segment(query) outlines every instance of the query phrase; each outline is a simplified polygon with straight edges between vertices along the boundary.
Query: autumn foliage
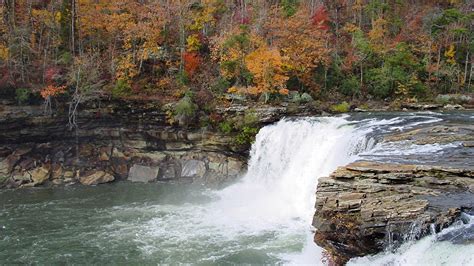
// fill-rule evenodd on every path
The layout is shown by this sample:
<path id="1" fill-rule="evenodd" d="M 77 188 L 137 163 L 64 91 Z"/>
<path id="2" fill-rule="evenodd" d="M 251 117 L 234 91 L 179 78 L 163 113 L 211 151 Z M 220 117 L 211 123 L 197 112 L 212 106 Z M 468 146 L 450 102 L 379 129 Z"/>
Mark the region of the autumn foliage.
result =
<path id="1" fill-rule="evenodd" d="M 56 96 L 65 92 L 66 86 L 60 86 L 48 85 L 40 91 L 40 94 L 43 99 L 47 99 L 47 98 Z"/>
<path id="2" fill-rule="evenodd" d="M 184 67 L 187 74 L 192 77 L 198 68 L 201 62 L 201 59 L 198 53 L 196 52 L 185 52 L 183 56 L 184 60 Z"/>
<path id="3" fill-rule="evenodd" d="M 439 93 L 473 92 L 474 38 L 472 4 L 468 1 L 397 1 L 393 3 L 379 0 L 265 1 L 182 0 L 178 1 L 90 0 L 60 0 L 38 1 L 17 0 L 0 6 L 0 89 L 8 87 L 25 88 L 46 98 L 68 92 L 64 97 L 84 98 L 77 91 L 88 91 L 88 97 L 142 98 L 164 101 L 175 101 L 187 94 L 206 96 L 204 103 L 229 98 L 227 93 L 238 94 L 257 100 L 261 94 L 274 95 L 273 99 L 282 100 L 295 91 L 311 94 L 313 98 L 333 100 L 339 98 L 364 100 L 369 99 L 415 100 L 433 97 Z M 78 67 L 77 62 L 88 57 L 86 66 Z M 68 98 L 65 102 L 74 102 Z"/>

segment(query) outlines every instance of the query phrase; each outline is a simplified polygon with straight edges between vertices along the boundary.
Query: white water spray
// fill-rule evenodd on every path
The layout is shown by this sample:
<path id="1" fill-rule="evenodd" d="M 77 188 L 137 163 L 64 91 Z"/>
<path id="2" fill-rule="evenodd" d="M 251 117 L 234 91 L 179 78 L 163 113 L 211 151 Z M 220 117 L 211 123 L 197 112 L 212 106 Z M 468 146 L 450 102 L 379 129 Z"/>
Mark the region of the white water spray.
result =
<path id="1" fill-rule="evenodd" d="M 221 214 L 211 218 L 229 226 L 237 227 L 239 232 L 251 234 L 265 230 L 285 230 L 295 232 L 306 232 L 307 240 L 315 249 L 306 247 L 305 252 L 313 254 L 316 247 L 312 242 L 312 234 L 310 228 L 311 221 L 314 211 L 315 195 L 318 177 L 327 176 L 338 167 L 354 161 L 360 151 L 366 149 L 367 142 L 365 136 L 371 130 L 357 129 L 345 119 L 340 118 L 312 118 L 293 120 L 283 120 L 274 125 L 263 128 L 258 134 L 252 148 L 248 172 L 240 182 L 217 193 L 221 199 L 210 206 L 213 216 L 215 211 Z M 305 256 L 295 256 L 287 255 L 283 259 L 299 262 L 314 262 L 316 258 L 312 255 L 307 257 L 308 261 L 303 261 Z"/>

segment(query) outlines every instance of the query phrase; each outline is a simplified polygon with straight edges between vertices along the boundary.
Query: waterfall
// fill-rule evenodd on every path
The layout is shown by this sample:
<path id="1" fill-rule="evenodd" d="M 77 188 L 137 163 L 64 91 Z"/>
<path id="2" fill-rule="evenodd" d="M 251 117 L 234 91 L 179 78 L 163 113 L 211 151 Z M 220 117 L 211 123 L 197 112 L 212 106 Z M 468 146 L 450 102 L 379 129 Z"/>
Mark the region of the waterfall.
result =
<path id="1" fill-rule="evenodd" d="M 312 248 L 305 247 L 307 253 L 315 253 L 314 249 L 318 247 L 312 242 L 311 221 L 314 213 L 315 195 L 318 178 L 328 175 L 338 167 L 345 165 L 357 159 L 357 154 L 370 146 L 372 142 L 368 142 L 366 136 L 370 129 L 366 128 L 356 127 L 343 117 L 322 118 L 286 119 L 275 124 L 262 128 L 258 134 L 251 150 L 248 171 L 240 182 L 217 192 L 219 199 L 209 207 L 213 212 L 213 220 L 227 226 L 232 225 L 241 234 L 254 234 L 262 231 L 276 230 L 290 232 L 306 232 L 306 246 L 315 246 Z M 292 256 L 286 258 L 292 261 L 304 262 L 301 254 L 298 259 Z M 308 257 L 308 262 L 315 262 L 314 254 Z"/>

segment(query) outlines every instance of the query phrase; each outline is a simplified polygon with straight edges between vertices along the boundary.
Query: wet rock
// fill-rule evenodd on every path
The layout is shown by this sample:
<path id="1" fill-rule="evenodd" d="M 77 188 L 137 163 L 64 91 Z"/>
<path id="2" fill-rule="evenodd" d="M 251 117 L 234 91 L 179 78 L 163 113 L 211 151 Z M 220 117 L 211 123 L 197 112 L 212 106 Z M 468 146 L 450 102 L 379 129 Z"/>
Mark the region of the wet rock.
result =
<path id="1" fill-rule="evenodd" d="M 160 167 L 145 166 L 141 165 L 134 164 L 130 169 L 129 175 L 128 176 L 128 180 L 134 182 L 140 182 L 145 183 L 155 181 L 158 177 Z"/>
<path id="2" fill-rule="evenodd" d="M 465 147 L 469 147 L 470 148 L 474 147 L 474 141 L 466 141 L 461 144 Z"/>
<path id="3" fill-rule="evenodd" d="M 50 176 L 50 170 L 45 167 L 39 167 L 37 168 L 36 168 L 31 171 L 30 172 L 31 178 L 34 184 L 41 184 L 48 180 Z"/>
<path id="4" fill-rule="evenodd" d="M 174 161 L 167 161 L 162 165 L 161 170 L 160 178 L 166 180 L 171 180 L 176 179 L 181 177 L 181 166 L 178 162 Z"/>
<path id="5" fill-rule="evenodd" d="M 474 125 L 468 124 L 451 124 L 449 125 L 438 125 L 425 127 L 417 129 L 410 130 L 406 132 L 402 133 L 397 133 L 386 136 L 383 141 L 388 142 L 405 141 L 409 141 L 415 144 L 421 145 L 430 144 L 442 144 L 453 143 L 459 141 L 465 142 L 474 141 Z"/>
<path id="6" fill-rule="evenodd" d="M 65 184 L 80 178 L 75 172 L 87 173 L 92 170 L 110 173 L 117 179 L 127 179 L 130 167 L 135 164 L 140 165 L 160 165 L 159 179 L 171 181 L 182 176 L 181 164 L 193 158 L 207 158 L 206 167 L 211 163 L 220 164 L 222 157 L 229 162 L 227 172 L 237 172 L 236 167 L 244 161 L 248 147 L 236 147 L 233 134 L 225 134 L 208 129 L 204 130 L 196 125 L 190 125 L 186 128 L 175 125 L 171 127 L 166 121 L 166 115 L 158 105 L 139 102 L 111 102 L 107 100 L 107 104 L 97 105 L 87 102 L 83 103 L 83 110 L 77 130 L 70 131 L 65 127 L 68 118 L 59 112 L 54 116 L 43 116 L 41 108 L 35 107 L 10 105 L 5 107 L 0 102 L 0 186 L 7 187 L 7 180 L 11 181 L 8 186 L 14 187 L 31 182 L 28 172 L 44 164 L 52 164 L 50 180 L 69 180 Z M 288 112 L 287 108 L 261 106 L 255 111 L 262 121 L 272 122 L 278 120 Z M 221 113 L 226 117 L 240 117 L 246 113 L 248 106 L 242 105 L 237 108 L 231 107 Z M 202 177 L 202 167 L 199 166 L 195 174 Z M 218 179 L 196 178 L 204 181 L 214 182 Z M 231 179 L 236 176 L 226 174 L 223 178 Z M 101 116 L 97 117 L 99 111 Z"/>
<path id="7" fill-rule="evenodd" d="M 183 177 L 188 177 L 203 178 L 206 173 L 206 165 L 203 161 L 195 160 L 189 160 L 185 162 L 184 162 L 181 173 L 182 178 Z"/>
<path id="8" fill-rule="evenodd" d="M 465 108 L 462 105 L 458 104 L 448 104 L 443 107 L 443 108 L 447 110 L 462 110 Z"/>
<path id="9" fill-rule="evenodd" d="M 470 244 L 474 243 L 474 224 L 471 224 L 449 232 L 443 234 L 437 237 L 438 242 L 439 241 L 448 241 L 455 244 Z"/>
<path id="10" fill-rule="evenodd" d="M 79 179 L 80 183 L 84 185 L 94 185 L 111 182 L 114 181 L 115 177 L 110 174 L 103 171 L 98 171 L 94 173 L 80 178 Z"/>
<path id="11" fill-rule="evenodd" d="M 0 175 L 7 175 L 12 171 L 14 167 L 20 159 L 21 157 L 15 153 L 13 153 L 1 161 L 0 162 Z"/>
<path id="12" fill-rule="evenodd" d="M 410 103 L 406 103 L 401 105 L 402 108 L 405 108 L 413 110 L 435 110 L 440 108 L 443 106 L 440 104 L 426 104 Z"/>
<path id="13" fill-rule="evenodd" d="M 467 209 L 474 209 L 474 193 L 468 189 L 474 185 L 473 170 L 431 166 L 406 165 L 360 161 L 338 169 L 328 177 L 319 179 L 316 197 L 316 210 L 313 221 L 313 225 L 317 229 L 314 240 L 331 254 L 337 263 L 342 264 L 354 257 L 377 253 L 387 248 L 390 240 L 392 246 L 396 246 L 406 240 L 407 234 L 416 228 L 413 238 L 417 238 L 429 233 L 432 224 L 439 230 L 448 226 L 459 218 L 462 210 Z"/>

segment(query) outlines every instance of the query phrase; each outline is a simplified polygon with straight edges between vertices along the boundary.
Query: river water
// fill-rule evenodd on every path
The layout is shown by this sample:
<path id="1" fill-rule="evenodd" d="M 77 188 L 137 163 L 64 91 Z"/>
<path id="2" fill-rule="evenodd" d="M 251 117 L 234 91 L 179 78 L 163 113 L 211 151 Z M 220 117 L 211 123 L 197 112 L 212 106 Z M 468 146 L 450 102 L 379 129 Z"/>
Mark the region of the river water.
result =
<path id="1" fill-rule="evenodd" d="M 455 156 L 458 143 L 443 145 L 415 145 L 404 143 L 379 143 L 380 136 L 386 133 L 414 128 L 423 124 L 434 124 L 449 121 L 474 122 L 473 113 L 440 114 L 428 112 L 420 113 L 365 114 L 339 117 L 286 119 L 261 129 L 251 150 L 248 172 L 234 184 L 222 189 L 211 190 L 197 185 L 160 183 L 144 184 L 121 182 L 93 187 L 73 186 L 58 188 L 40 188 L 0 191 L 0 263 L 71 264 L 145 264 L 170 263 L 223 264 L 304 264 L 323 265 L 325 260 L 321 249 L 312 242 L 313 230 L 311 222 L 314 211 L 315 192 L 318 178 L 328 175 L 338 167 L 359 159 L 406 161 L 416 154 L 417 163 L 432 162 L 434 153 L 442 159 L 444 154 Z M 437 241 L 434 235 L 421 240 L 408 243 L 398 250 L 350 261 L 356 265 L 418 265 L 426 263 L 432 265 L 467 265 L 474 260 L 474 245 L 459 245 Z"/>

